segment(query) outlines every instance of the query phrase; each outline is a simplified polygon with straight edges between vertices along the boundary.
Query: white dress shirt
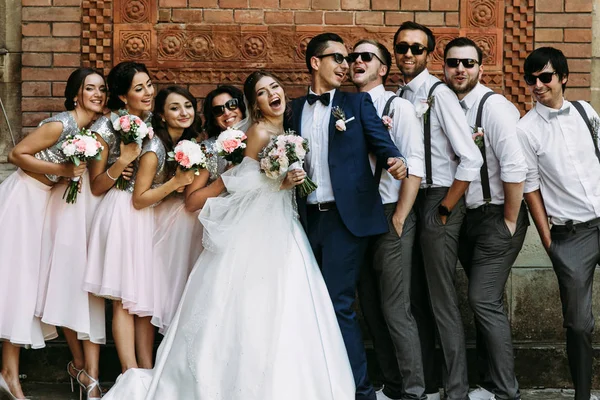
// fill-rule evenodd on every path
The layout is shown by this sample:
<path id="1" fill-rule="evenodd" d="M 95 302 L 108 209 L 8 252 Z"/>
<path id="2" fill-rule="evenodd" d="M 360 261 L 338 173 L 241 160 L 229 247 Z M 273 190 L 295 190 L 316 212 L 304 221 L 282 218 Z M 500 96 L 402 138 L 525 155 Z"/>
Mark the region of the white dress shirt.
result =
<path id="1" fill-rule="evenodd" d="M 309 141 L 309 151 L 305 159 L 308 176 L 317 184 L 317 189 L 308 195 L 307 200 L 307 204 L 314 204 L 335 201 L 331 180 L 328 161 L 329 133 L 329 125 L 335 88 L 330 91 L 330 102 L 327 107 L 319 101 L 310 106 L 306 100 L 302 111 L 301 128 L 300 135 Z M 310 89 L 309 93 L 316 94 Z"/>
<path id="2" fill-rule="evenodd" d="M 423 134 L 421 122 L 416 115 L 414 107 L 409 101 L 400 98 L 396 98 L 392 103 L 388 115 L 393 112 L 392 123 L 392 127 L 389 131 L 392 140 L 407 161 L 409 174 L 419 177 L 424 177 L 424 155 Z M 401 185 L 401 181 L 394 179 L 390 173 L 383 169 L 379 186 L 379 191 L 383 204 L 396 203 L 399 197 L 399 192 Z M 368 92 L 372 100 L 377 111 L 378 116 L 382 117 L 383 112 L 388 99 L 395 95 L 390 91 L 386 91 L 383 85 L 379 85 Z M 369 154 L 371 169 L 375 172 L 377 158 L 373 154 Z"/>
<path id="3" fill-rule="evenodd" d="M 584 222 L 600 217 L 600 163 L 596 157 L 592 136 L 582 117 L 571 103 L 565 100 L 560 110 L 551 109 L 538 102 L 517 124 L 517 133 L 522 146 L 528 169 L 524 192 L 528 193 L 540 189 L 547 214 L 550 218 L 552 224 L 563 225 L 570 220 L 576 223 Z M 599 116 L 588 103 L 582 102 L 590 121 Z"/>
<path id="4" fill-rule="evenodd" d="M 433 185 L 427 185 L 425 175 L 420 187 L 450 187 L 455 179 L 470 182 L 479 176 L 481 166 L 483 162 L 480 151 L 473 141 L 471 135 L 471 131 L 463 111 L 454 92 L 445 85 L 439 85 L 434 92 L 434 103 L 430 113 L 432 173 Z M 404 89 L 403 97 L 411 102 L 417 108 L 426 101 L 430 88 L 439 80 L 425 69 L 405 86 L 399 90 L 398 94 Z"/>
<path id="5" fill-rule="evenodd" d="M 504 191 L 502 183 L 519 183 L 525 181 L 527 170 L 527 166 L 516 133 L 516 125 L 520 118 L 520 114 L 516 107 L 502 95 L 492 95 L 485 101 L 481 122 L 484 132 L 485 150 L 491 197 L 491 204 L 504 204 Z M 478 83 L 460 102 L 465 112 L 472 133 L 476 123 L 476 119 L 481 99 L 484 95 L 492 90 Z M 482 183 L 480 173 L 477 178 L 471 182 L 466 192 L 465 199 L 467 208 L 476 208 L 484 204 Z"/>

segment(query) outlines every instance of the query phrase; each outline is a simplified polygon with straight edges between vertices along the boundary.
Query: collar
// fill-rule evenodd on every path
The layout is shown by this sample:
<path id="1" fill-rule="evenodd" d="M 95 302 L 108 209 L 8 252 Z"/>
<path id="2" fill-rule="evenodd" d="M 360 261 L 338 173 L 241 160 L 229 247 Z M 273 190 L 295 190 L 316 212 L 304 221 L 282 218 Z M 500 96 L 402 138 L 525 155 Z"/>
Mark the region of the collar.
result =
<path id="1" fill-rule="evenodd" d="M 563 98 L 563 103 L 560 109 L 555 109 L 548 107 L 544 105 L 539 102 L 536 103 L 535 109 L 538 114 L 547 122 L 554 118 L 558 117 L 560 115 L 569 115 L 570 113 L 571 103 Z"/>
<path id="2" fill-rule="evenodd" d="M 384 95 L 386 91 L 384 86 L 385 85 L 381 84 L 377 86 L 368 91 L 368 93 L 372 99 L 373 103 L 375 103 L 377 99 Z"/>
<path id="3" fill-rule="evenodd" d="M 333 101 L 333 100 L 335 93 L 336 89 L 335 88 L 327 92 L 322 93 L 322 94 L 326 93 L 330 93 L 330 105 Z M 312 90 L 312 87 L 309 87 L 309 94 L 320 95 L 318 94 Z"/>
<path id="4" fill-rule="evenodd" d="M 405 90 L 409 90 L 413 92 L 414 93 L 416 93 L 419 88 L 425 83 L 429 76 L 430 75 L 427 68 L 426 67 L 423 71 L 407 84 L 403 87 Z"/>
<path id="5" fill-rule="evenodd" d="M 461 100 L 460 99 L 461 106 L 467 110 L 470 110 L 481 97 L 484 91 L 485 87 L 479 83 L 478 82 L 476 86 Z"/>

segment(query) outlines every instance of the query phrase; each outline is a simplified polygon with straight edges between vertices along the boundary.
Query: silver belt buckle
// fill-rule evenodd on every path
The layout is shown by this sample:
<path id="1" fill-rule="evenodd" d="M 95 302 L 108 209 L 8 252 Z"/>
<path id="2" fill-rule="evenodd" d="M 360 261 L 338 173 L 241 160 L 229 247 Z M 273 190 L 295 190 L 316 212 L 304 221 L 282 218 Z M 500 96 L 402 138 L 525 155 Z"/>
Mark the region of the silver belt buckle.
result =
<path id="1" fill-rule="evenodd" d="M 321 208 L 321 204 L 324 204 L 322 203 L 317 203 L 317 207 L 320 212 L 324 212 L 329 210 L 327 209 L 323 209 Z"/>

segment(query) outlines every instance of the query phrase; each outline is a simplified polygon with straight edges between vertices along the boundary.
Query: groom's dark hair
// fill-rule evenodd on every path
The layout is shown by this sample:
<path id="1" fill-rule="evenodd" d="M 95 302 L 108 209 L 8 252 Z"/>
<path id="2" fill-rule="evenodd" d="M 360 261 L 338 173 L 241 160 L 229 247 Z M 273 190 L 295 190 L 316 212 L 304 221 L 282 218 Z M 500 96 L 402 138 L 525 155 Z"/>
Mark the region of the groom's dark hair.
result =
<path id="1" fill-rule="evenodd" d="M 322 54 L 328 46 L 328 42 L 331 41 L 340 43 L 344 44 L 343 39 L 338 35 L 334 33 L 322 33 L 312 38 L 309 42 L 306 49 L 306 63 L 309 73 L 312 73 L 311 58 Z"/>

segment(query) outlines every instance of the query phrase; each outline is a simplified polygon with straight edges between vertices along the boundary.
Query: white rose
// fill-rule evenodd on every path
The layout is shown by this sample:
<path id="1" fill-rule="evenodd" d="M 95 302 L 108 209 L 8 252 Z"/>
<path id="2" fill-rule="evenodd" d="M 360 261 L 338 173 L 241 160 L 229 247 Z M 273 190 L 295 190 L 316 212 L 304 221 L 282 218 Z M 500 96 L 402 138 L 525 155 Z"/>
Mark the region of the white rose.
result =
<path id="1" fill-rule="evenodd" d="M 415 107 L 417 117 L 421 117 L 426 113 L 429 108 L 429 104 L 425 101 L 421 101 L 423 102 L 418 103 Z"/>
<path id="2" fill-rule="evenodd" d="M 344 120 L 343 119 L 339 119 L 335 122 L 335 126 L 337 130 L 342 131 L 346 131 L 346 125 Z"/>

